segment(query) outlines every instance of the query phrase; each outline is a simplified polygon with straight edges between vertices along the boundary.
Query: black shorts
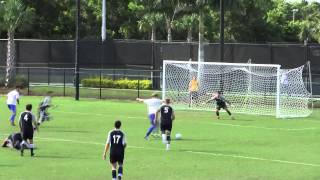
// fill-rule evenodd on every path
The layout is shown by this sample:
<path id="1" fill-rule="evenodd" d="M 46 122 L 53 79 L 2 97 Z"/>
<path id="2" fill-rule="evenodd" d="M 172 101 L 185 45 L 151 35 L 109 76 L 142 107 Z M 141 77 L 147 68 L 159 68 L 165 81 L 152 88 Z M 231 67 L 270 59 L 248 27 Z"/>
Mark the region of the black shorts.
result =
<path id="1" fill-rule="evenodd" d="M 110 153 L 110 158 L 109 156 L 110 160 L 110 163 L 116 163 L 117 162 L 122 164 L 124 159 L 124 153 Z"/>
<path id="2" fill-rule="evenodd" d="M 172 128 L 172 124 L 162 124 L 161 122 L 160 126 L 161 132 L 164 133 L 166 131 L 170 131 L 171 133 Z"/>
<path id="3" fill-rule="evenodd" d="M 216 109 L 219 110 L 222 108 L 222 109 L 226 109 L 227 107 L 226 103 L 221 103 L 217 104 L 217 105 Z"/>
<path id="4" fill-rule="evenodd" d="M 23 130 L 22 135 L 22 139 L 25 140 L 29 139 L 33 139 L 33 135 L 34 133 L 33 129 L 31 130 Z"/>

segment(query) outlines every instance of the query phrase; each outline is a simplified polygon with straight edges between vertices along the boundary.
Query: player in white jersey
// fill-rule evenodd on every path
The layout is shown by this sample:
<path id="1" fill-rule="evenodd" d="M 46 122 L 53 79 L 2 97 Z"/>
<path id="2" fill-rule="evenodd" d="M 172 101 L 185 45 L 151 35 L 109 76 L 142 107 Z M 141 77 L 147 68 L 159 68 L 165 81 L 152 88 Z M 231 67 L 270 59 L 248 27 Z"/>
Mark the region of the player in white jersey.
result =
<path id="1" fill-rule="evenodd" d="M 156 127 L 157 129 L 157 120 L 155 119 L 155 115 L 157 111 L 161 105 L 163 101 L 158 98 L 158 94 L 154 93 L 153 93 L 151 98 L 147 99 L 143 99 L 139 98 L 136 99 L 137 101 L 142 102 L 146 104 L 147 104 L 148 108 L 148 116 L 151 124 L 147 131 L 147 132 L 144 138 L 147 140 L 149 139 L 149 136 Z"/>
<path id="2" fill-rule="evenodd" d="M 9 109 L 12 113 L 10 118 L 10 122 L 12 126 L 15 126 L 14 122 L 16 114 L 16 105 L 19 104 L 20 91 L 20 87 L 17 86 L 16 89 L 15 89 L 11 91 L 7 94 L 7 105 Z"/>

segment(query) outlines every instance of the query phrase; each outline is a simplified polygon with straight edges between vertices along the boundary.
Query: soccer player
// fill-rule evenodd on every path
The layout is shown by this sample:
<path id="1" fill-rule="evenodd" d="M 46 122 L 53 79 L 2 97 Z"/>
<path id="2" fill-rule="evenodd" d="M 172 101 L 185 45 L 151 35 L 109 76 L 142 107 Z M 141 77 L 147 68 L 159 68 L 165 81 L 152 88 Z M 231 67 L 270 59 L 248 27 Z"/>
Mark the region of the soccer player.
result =
<path id="1" fill-rule="evenodd" d="M 155 128 L 157 128 L 157 118 L 156 120 L 155 115 L 158 109 L 161 106 L 162 102 L 163 101 L 158 98 L 158 94 L 154 93 L 153 93 L 151 98 L 149 99 L 145 99 L 137 98 L 136 100 L 143 103 L 147 104 L 148 108 L 148 116 L 151 124 L 144 138 L 147 140 L 149 139 L 149 135 L 152 133 Z"/>
<path id="2" fill-rule="evenodd" d="M 175 119 L 175 115 L 173 110 L 171 106 L 170 105 L 170 99 L 165 99 L 165 104 L 160 107 L 161 108 L 157 110 L 156 117 L 156 119 L 160 111 L 161 117 L 160 125 L 162 136 L 162 140 L 165 145 L 166 143 L 166 150 L 170 150 L 170 148 L 171 136 L 170 138 L 171 133 L 173 120 Z"/>
<path id="3" fill-rule="evenodd" d="M 34 156 L 33 147 L 34 149 L 33 140 L 34 130 L 37 129 L 37 124 L 35 116 L 32 114 L 31 109 L 32 111 L 32 106 L 31 104 L 27 104 L 26 107 L 26 111 L 20 114 L 20 121 L 19 123 L 22 135 L 21 151 L 21 156 L 23 156 L 24 150 L 26 147 L 29 148 L 31 152 L 31 156 Z"/>
<path id="4" fill-rule="evenodd" d="M 219 112 L 221 109 L 221 108 L 225 110 L 226 110 L 226 111 L 233 120 L 234 120 L 234 118 L 228 108 L 226 104 L 226 103 L 230 104 L 231 103 L 227 100 L 225 98 L 222 91 L 218 91 L 218 92 L 213 94 L 212 98 L 207 101 L 206 103 L 213 101 L 216 101 L 216 113 L 217 119 L 220 119 Z"/>
<path id="5" fill-rule="evenodd" d="M 48 120 L 46 121 L 50 120 L 50 116 L 49 115 L 48 110 L 51 106 L 51 98 L 50 96 L 46 96 L 41 102 L 38 109 L 39 111 L 38 116 L 39 114 L 38 118 L 39 116 L 38 120 L 38 124 L 40 124 L 45 121 Z"/>
<path id="6" fill-rule="evenodd" d="M 110 147 L 110 163 L 112 167 L 112 180 L 116 180 L 117 175 L 116 168 L 117 170 L 117 165 L 119 165 L 118 172 L 118 180 L 122 180 L 121 179 L 123 175 L 123 166 L 124 154 L 126 145 L 126 141 L 125 134 L 120 130 L 121 124 L 121 120 L 116 120 L 114 126 L 115 124 L 115 129 L 110 131 L 108 135 L 105 147 L 103 154 L 103 160 L 107 159 L 106 158 L 106 154 Z"/>
<path id="7" fill-rule="evenodd" d="M 189 106 L 190 108 L 193 104 L 194 101 L 197 105 L 198 98 L 198 94 L 199 84 L 197 79 L 196 76 L 193 76 L 190 82 L 189 83 L 189 89 L 188 87 L 189 92 L 189 96 L 190 98 L 189 102 Z"/>
<path id="8" fill-rule="evenodd" d="M 5 147 L 14 148 L 18 150 L 20 150 L 21 146 L 20 145 L 22 141 L 22 136 L 20 132 L 16 133 L 13 133 L 8 136 L 4 141 L 2 144 L 2 147 Z"/>
<path id="9" fill-rule="evenodd" d="M 9 109 L 12 113 L 10 118 L 10 122 L 12 126 L 15 126 L 14 119 L 15 121 L 16 112 L 16 108 L 17 102 L 19 105 L 19 99 L 20 87 L 18 86 L 16 86 L 16 88 L 8 93 L 7 96 L 7 105 Z"/>

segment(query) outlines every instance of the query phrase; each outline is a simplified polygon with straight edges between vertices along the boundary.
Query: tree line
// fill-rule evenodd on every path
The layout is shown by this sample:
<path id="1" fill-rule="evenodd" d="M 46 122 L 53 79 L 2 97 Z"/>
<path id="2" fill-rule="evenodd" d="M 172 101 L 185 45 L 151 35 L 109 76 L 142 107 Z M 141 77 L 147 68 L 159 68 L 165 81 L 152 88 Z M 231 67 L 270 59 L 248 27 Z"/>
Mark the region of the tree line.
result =
<path id="1" fill-rule="evenodd" d="M 200 28 L 206 41 L 211 42 L 218 42 L 219 38 L 220 0 L 106 0 L 107 12 L 107 37 L 110 39 L 142 39 L 146 40 L 183 41 L 198 41 Z M 256 42 L 260 43 L 269 42 L 302 42 L 306 40 L 310 42 L 320 42 L 320 3 L 303 1 L 290 3 L 285 0 L 224 0 L 225 6 L 225 42 Z M 12 1 L 21 1 L 24 10 L 28 12 L 24 17 L 24 23 L 16 27 L 15 38 L 50 39 L 74 39 L 75 25 L 75 0 L 0 0 L 0 30 L 0 38 L 8 39 L 8 31 L 10 24 L 3 22 L 8 21 L 7 16 L 20 15 L 17 11 L 8 12 L 4 7 Z M 83 39 L 100 39 L 101 27 L 101 12 L 102 0 L 81 0 L 80 21 L 80 37 Z M 199 24 L 203 24 L 203 28 Z"/>

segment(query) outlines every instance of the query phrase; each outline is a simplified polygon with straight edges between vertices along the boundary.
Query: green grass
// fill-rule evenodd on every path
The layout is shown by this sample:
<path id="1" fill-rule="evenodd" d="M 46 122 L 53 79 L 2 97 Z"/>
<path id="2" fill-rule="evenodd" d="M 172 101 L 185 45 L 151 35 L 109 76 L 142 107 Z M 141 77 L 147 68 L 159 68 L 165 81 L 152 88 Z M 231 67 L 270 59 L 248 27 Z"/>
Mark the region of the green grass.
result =
<path id="1" fill-rule="evenodd" d="M 36 157 L 30 157 L 28 150 L 22 158 L 16 150 L 0 148 L 0 179 L 44 179 L 48 180 L 67 179 L 111 179 L 111 169 L 107 161 L 102 161 L 102 154 L 107 133 L 113 126 L 114 120 L 121 119 L 123 123 L 123 130 L 127 136 L 128 146 L 126 150 L 124 170 L 124 179 L 133 180 L 216 180 L 259 180 L 288 179 L 292 180 L 311 179 L 319 179 L 320 161 L 319 151 L 320 147 L 320 110 L 315 110 L 311 117 L 300 119 L 278 119 L 268 116 L 254 116 L 235 114 L 236 120 L 232 121 L 224 112 L 221 120 L 215 120 L 212 112 L 203 112 L 177 111 L 173 129 L 173 135 L 180 132 L 183 136 L 183 140 L 173 141 L 169 152 L 165 151 L 165 147 L 158 138 L 144 141 L 143 137 L 149 125 L 146 114 L 147 110 L 144 105 L 131 101 L 102 101 L 90 99 L 83 99 L 76 101 L 71 98 L 63 98 L 53 97 L 53 103 L 60 106 L 50 112 L 54 115 L 54 120 L 44 123 L 40 128 L 40 132 L 35 135 Z M 9 112 L 2 97 L 2 102 L 0 106 L 0 137 L 5 138 L 6 134 L 17 131 L 19 127 L 11 127 L 8 122 Z M 26 97 L 21 97 L 21 104 L 17 110 L 21 112 L 26 103 L 38 104 L 41 97 Z"/>

